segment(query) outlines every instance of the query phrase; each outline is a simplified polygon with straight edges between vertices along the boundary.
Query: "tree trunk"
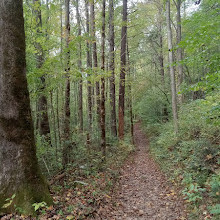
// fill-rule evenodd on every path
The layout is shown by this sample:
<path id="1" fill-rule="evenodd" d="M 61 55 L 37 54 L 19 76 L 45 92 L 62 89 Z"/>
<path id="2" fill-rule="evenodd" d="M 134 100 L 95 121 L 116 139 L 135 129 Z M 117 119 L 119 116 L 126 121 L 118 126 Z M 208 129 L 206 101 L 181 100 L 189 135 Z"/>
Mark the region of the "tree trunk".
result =
<path id="1" fill-rule="evenodd" d="M 80 72 L 79 89 L 79 97 L 78 112 L 79 120 L 80 130 L 82 133 L 83 129 L 83 84 L 81 70 L 82 72 L 82 54 L 81 49 L 82 51 L 81 38 L 81 26 L 80 21 L 79 4 L 79 0 L 76 0 L 76 16 L 77 20 L 79 44 L 78 47 L 79 51 L 78 52 L 78 68 Z"/>
<path id="2" fill-rule="evenodd" d="M 14 212 L 16 207 L 20 207 L 25 214 L 29 214 L 33 213 L 33 208 L 32 203 L 45 201 L 49 206 L 52 202 L 47 185 L 39 170 L 37 161 L 33 127 L 31 115 L 30 102 L 26 79 L 25 44 L 24 23 L 23 16 L 22 1 L 11 0 L 9 1 L 2 1 L 0 5 L 0 91 L 0 208 L 4 212 Z M 4 209 L 2 207 L 5 203 L 5 199 L 10 198 L 15 194 L 12 205 Z"/>
<path id="3" fill-rule="evenodd" d="M 177 49 L 177 53 L 178 71 L 178 76 L 177 91 L 180 92 L 181 88 L 180 88 L 183 81 L 183 64 L 182 66 L 181 62 L 183 58 L 183 54 L 182 49 L 183 48 L 179 47 Z M 179 44 L 182 38 L 181 23 L 181 1 L 183 0 L 177 0 L 176 6 L 177 8 L 177 45 Z M 179 104 L 182 104 L 183 102 L 183 94 L 178 94 L 178 100 Z"/>
<path id="4" fill-rule="evenodd" d="M 123 17 L 122 22 L 123 22 L 122 26 L 121 35 L 121 52 L 120 57 L 121 55 L 121 66 L 120 75 L 119 94 L 119 128 L 118 130 L 119 134 L 119 138 L 122 139 L 124 138 L 124 112 L 125 94 L 125 85 L 126 59 L 126 50 L 127 32 L 127 0 L 123 0 Z"/>
<path id="5" fill-rule="evenodd" d="M 128 86 L 128 99 L 130 118 L 130 127 L 131 141 L 133 145 L 134 143 L 134 134 L 133 117 L 132 96 L 132 89 L 131 85 L 132 81 L 131 74 L 131 68 L 130 57 L 129 52 L 128 41 L 127 43 L 127 52 L 128 68 L 129 83 Z"/>
<path id="6" fill-rule="evenodd" d="M 115 38 L 114 29 L 114 9 L 113 0 L 109 0 L 109 42 L 110 46 L 109 57 L 109 68 L 111 72 L 110 83 L 110 97 L 111 115 L 111 131 L 113 135 L 113 136 L 117 137 L 116 114 L 116 108 L 115 89 L 115 60 L 114 62 L 115 56 L 114 48 L 115 44 L 114 39 Z"/>
<path id="7" fill-rule="evenodd" d="M 54 92 L 50 91 L 50 96 L 51 112 L 52 120 L 51 120 L 53 124 L 54 132 L 54 140 L 55 144 L 56 160 L 57 160 L 58 144 L 57 134 L 56 127 L 57 129 L 56 124 L 56 120 L 55 111 L 53 105 L 53 93 Z"/>
<path id="8" fill-rule="evenodd" d="M 60 0 L 60 55 L 61 65 L 63 68 L 63 8 L 62 10 L 63 4 L 63 0 Z"/>
<path id="9" fill-rule="evenodd" d="M 104 75 L 101 79 L 101 95 L 100 112 L 100 118 L 101 136 L 101 146 L 103 154 L 104 157 L 106 154 L 106 139 L 105 122 L 105 80 Z M 103 0 L 102 5 L 102 37 L 101 54 L 101 68 L 103 71 L 104 74 L 105 66 L 105 10 L 106 4 L 105 0 Z"/>
<path id="10" fill-rule="evenodd" d="M 159 59 L 160 69 L 161 81 L 163 92 L 166 93 L 165 76 L 164 68 L 164 64 L 163 47 L 163 43 L 162 26 L 162 22 L 160 19 L 159 24 L 159 48 L 160 46 L 159 51 Z M 165 103 L 162 108 L 162 117 L 164 118 L 161 120 L 165 122 L 168 121 L 168 112 L 166 103 Z M 159 16 L 161 16 L 162 12 L 162 10 L 159 10 Z"/>
<path id="11" fill-rule="evenodd" d="M 93 65 L 96 76 L 97 74 L 98 63 L 97 54 L 96 35 L 95 20 L 94 2 L 94 1 L 95 0 L 91 0 L 90 2 L 90 6 L 91 26 L 91 32 L 93 51 Z M 99 81 L 96 81 L 96 106 L 97 104 L 96 109 L 98 120 L 98 126 L 100 123 L 100 88 Z"/>
<path id="12" fill-rule="evenodd" d="M 69 74 L 70 68 L 70 52 L 69 48 L 70 36 L 70 22 L 69 18 L 70 10 L 69 4 L 70 0 L 65 0 L 65 27 L 66 45 L 66 65 L 65 69 L 66 75 L 66 79 L 65 98 L 65 111 L 64 128 L 64 132 L 63 155 L 63 165 L 64 169 L 65 167 L 68 162 L 68 157 L 67 152 L 69 147 L 67 143 L 68 141 L 69 143 L 70 135 L 70 78 Z"/>
<path id="13" fill-rule="evenodd" d="M 92 126 L 92 90 L 91 81 L 92 80 L 88 79 L 87 94 L 88 92 L 88 131 L 91 132 Z M 87 39 L 87 68 L 88 72 L 87 74 L 89 79 L 90 75 L 89 72 L 91 71 L 92 63 L 90 50 L 90 46 L 89 39 Z M 89 19 L 88 2 L 88 0 L 85 0 L 85 4 L 86 18 L 86 31 L 88 38 L 90 34 Z"/>
<path id="14" fill-rule="evenodd" d="M 59 109 L 59 86 L 56 90 L 56 110 L 57 124 L 58 132 L 59 142 L 59 146 L 61 143 L 61 129 L 60 124 Z"/>
<path id="15" fill-rule="evenodd" d="M 172 35 L 171 27 L 170 10 L 170 0 L 167 0 L 166 3 L 166 12 L 167 22 L 167 26 L 168 36 L 167 34 L 168 39 L 169 61 L 170 77 L 171 81 L 171 86 L 172 104 L 172 108 L 174 125 L 175 133 L 178 133 L 178 120 L 177 105 L 176 90 L 175 73 L 174 67 L 173 64 L 174 60 L 173 56 L 173 52 Z"/>
<path id="16" fill-rule="evenodd" d="M 37 120 L 39 124 L 38 125 L 40 135 L 46 137 L 46 140 L 49 140 L 50 131 L 48 115 L 47 103 L 47 99 L 45 93 L 46 85 L 45 76 L 44 74 L 40 77 L 41 83 L 41 87 L 40 85 L 39 92 L 40 96 L 38 100 L 38 115 L 39 119 Z M 41 8 L 41 2 L 38 0 L 33 0 L 34 13 L 36 22 L 36 28 L 37 34 L 36 38 L 38 38 L 42 33 L 41 28 L 42 30 L 42 20 L 41 11 L 40 6 Z M 44 52 L 42 46 L 39 42 L 35 41 L 34 46 L 35 44 L 36 52 L 36 62 L 37 70 L 41 68 L 44 62 Z"/>

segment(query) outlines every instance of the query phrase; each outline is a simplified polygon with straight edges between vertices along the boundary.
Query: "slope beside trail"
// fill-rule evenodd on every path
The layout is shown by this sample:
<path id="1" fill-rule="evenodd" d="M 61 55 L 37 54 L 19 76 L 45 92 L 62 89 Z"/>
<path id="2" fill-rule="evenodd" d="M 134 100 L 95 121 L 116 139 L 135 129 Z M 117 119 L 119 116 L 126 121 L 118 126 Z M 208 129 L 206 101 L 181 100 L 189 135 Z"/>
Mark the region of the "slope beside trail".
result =
<path id="1" fill-rule="evenodd" d="M 178 220 L 182 220 L 187 219 L 186 208 L 182 198 L 169 182 L 149 154 L 149 144 L 145 134 L 141 130 L 139 123 L 135 125 L 134 133 L 135 143 L 137 149 L 122 169 L 120 179 L 120 188 L 117 193 L 115 202 L 118 206 L 112 210 L 110 216 L 105 218 L 101 217 L 101 219 L 112 219 L 120 220 L 118 219 L 130 220 Z"/>

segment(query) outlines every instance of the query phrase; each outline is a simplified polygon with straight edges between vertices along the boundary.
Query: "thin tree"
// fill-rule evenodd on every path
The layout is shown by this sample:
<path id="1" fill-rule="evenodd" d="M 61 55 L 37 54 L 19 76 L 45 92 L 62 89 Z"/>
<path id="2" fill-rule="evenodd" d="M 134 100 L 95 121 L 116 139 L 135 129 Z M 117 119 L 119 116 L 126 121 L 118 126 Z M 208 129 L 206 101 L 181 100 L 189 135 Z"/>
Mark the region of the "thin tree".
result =
<path id="1" fill-rule="evenodd" d="M 121 60 L 120 74 L 119 93 L 119 126 L 118 130 L 119 134 L 119 138 L 122 139 L 124 138 L 124 113 L 125 95 L 125 81 L 126 63 L 126 51 L 127 33 L 127 0 L 123 0 L 123 10 L 122 14 L 123 16 L 122 21 L 121 40 L 121 52 L 120 56 Z"/>
<path id="2" fill-rule="evenodd" d="M 130 117 L 130 127 L 131 141 L 133 145 L 134 143 L 134 134 L 133 117 L 133 109 L 132 102 L 133 104 L 132 95 L 132 86 L 131 81 L 132 83 L 131 68 L 130 55 L 129 51 L 128 42 L 127 40 L 127 54 L 128 66 L 127 70 L 128 70 L 129 83 L 128 84 L 128 101 Z"/>
<path id="3" fill-rule="evenodd" d="M 179 46 L 178 45 L 181 42 L 182 38 L 181 15 L 181 6 L 182 0 L 177 0 L 175 4 L 176 4 L 177 12 L 177 44 L 178 48 L 177 49 L 177 53 L 178 71 L 178 76 L 177 91 L 180 92 L 181 88 L 180 88 L 183 81 L 183 64 L 182 66 L 181 62 L 183 58 L 183 52 L 181 47 Z M 178 94 L 178 98 L 179 104 L 182 104 L 183 102 L 183 94 Z"/>
<path id="4" fill-rule="evenodd" d="M 1 1 L 0 8 L 0 208 L 4 212 L 14 212 L 16 207 L 20 207 L 25 214 L 29 214 L 33 213 L 33 208 L 32 203 L 45 201 L 49 206 L 52 202 L 46 183 L 40 172 L 36 155 L 36 150 L 33 125 L 31 115 L 30 102 L 26 77 L 25 44 L 24 22 L 23 15 L 22 1 L 14 0 L 8 1 Z M 13 194 L 13 205 L 3 208 L 6 198 L 12 198 Z"/>
<path id="5" fill-rule="evenodd" d="M 91 131 L 92 125 L 92 90 L 91 81 L 92 80 L 88 79 L 87 93 L 88 93 L 88 128 L 89 126 L 88 130 Z M 92 67 L 92 63 L 90 49 L 90 43 L 88 38 L 87 40 L 86 46 L 87 48 L 87 71 L 90 72 Z M 86 18 L 86 30 L 87 36 L 89 39 L 90 33 L 89 18 L 88 1 L 89 0 L 85 0 L 85 4 Z M 88 74 L 88 78 L 90 77 L 90 74 Z"/>
<path id="6" fill-rule="evenodd" d="M 167 0 L 166 3 L 166 15 L 167 25 L 167 29 L 168 35 L 167 33 L 168 42 L 168 46 L 169 64 L 170 73 L 171 85 L 172 105 L 173 118 L 174 124 L 175 133 L 178 133 L 178 121 L 177 104 L 176 85 L 175 76 L 175 72 L 173 64 L 174 60 L 173 53 L 172 34 L 171 26 L 170 9 L 170 0 Z"/>
<path id="7" fill-rule="evenodd" d="M 101 136 L 101 147 L 103 152 L 103 156 L 105 156 L 106 152 L 106 139 L 105 122 L 105 80 L 104 75 L 101 79 L 101 94 L 100 111 L 100 118 Z M 104 74 L 105 66 L 105 12 L 106 4 L 105 0 L 103 0 L 102 3 L 102 35 L 101 52 L 101 68 Z"/>
<path id="8" fill-rule="evenodd" d="M 163 18 L 161 18 L 163 13 L 163 6 L 161 5 L 159 5 L 158 10 L 158 26 L 159 44 L 159 52 L 158 56 L 160 69 L 161 81 L 162 89 L 164 93 L 166 92 L 165 75 L 164 66 L 164 62 L 163 45 Z M 167 121 L 168 119 L 168 114 L 167 105 L 165 102 L 162 108 L 162 111 L 163 121 Z"/>
<path id="9" fill-rule="evenodd" d="M 48 115 L 48 108 L 47 99 L 45 94 L 46 84 L 45 74 L 43 74 L 40 78 L 41 84 L 39 90 L 40 97 L 39 95 L 39 97 L 37 107 L 38 105 L 37 122 L 37 126 L 39 130 L 39 132 L 41 136 L 45 136 L 47 140 L 49 140 L 50 130 Z M 33 0 L 33 11 L 35 16 L 36 26 L 36 38 L 42 36 L 42 23 L 41 6 L 41 2 L 38 0 Z M 34 43 L 36 50 L 36 66 L 39 71 L 42 67 L 44 62 L 44 53 L 42 45 L 41 45 L 37 39 Z"/>
<path id="10" fill-rule="evenodd" d="M 115 50 L 114 52 L 115 43 L 114 22 L 114 4 L 113 0 L 109 0 L 109 68 L 111 72 L 110 81 L 110 93 L 111 119 L 111 130 L 112 134 L 116 137 L 117 135 L 116 116 L 116 107 L 115 88 Z"/>
<path id="11" fill-rule="evenodd" d="M 93 66 L 94 70 L 96 73 L 97 74 L 98 63 L 97 52 L 96 35 L 95 18 L 94 0 L 91 0 L 90 3 L 90 12 L 91 20 L 90 18 L 91 24 L 91 30 L 92 44 L 93 50 L 92 48 L 93 54 Z M 96 106 L 97 104 L 96 108 L 98 120 L 98 124 L 100 124 L 100 88 L 99 81 L 96 81 Z"/>
<path id="12" fill-rule="evenodd" d="M 79 88 L 78 107 L 78 114 L 79 118 L 80 130 L 82 133 L 83 129 L 83 84 L 81 70 L 82 72 L 82 54 L 81 49 L 82 51 L 81 36 L 81 25 L 80 21 L 79 4 L 79 0 L 76 0 L 76 14 L 78 30 L 78 42 L 79 40 L 78 47 L 78 68 L 80 72 Z"/>
<path id="13" fill-rule="evenodd" d="M 66 79 L 65 98 L 65 109 L 64 128 L 64 132 L 63 137 L 64 135 L 63 152 L 63 167 L 65 167 L 68 161 L 68 150 L 69 146 L 67 146 L 67 142 L 69 141 L 70 137 L 70 77 L 69 73 L 70 69 L 70 51 L 69 47 L 70 39 L 70 0 L 65 0 L 65 26 L 66 46 L 66 67 L 65 65 Z"/>

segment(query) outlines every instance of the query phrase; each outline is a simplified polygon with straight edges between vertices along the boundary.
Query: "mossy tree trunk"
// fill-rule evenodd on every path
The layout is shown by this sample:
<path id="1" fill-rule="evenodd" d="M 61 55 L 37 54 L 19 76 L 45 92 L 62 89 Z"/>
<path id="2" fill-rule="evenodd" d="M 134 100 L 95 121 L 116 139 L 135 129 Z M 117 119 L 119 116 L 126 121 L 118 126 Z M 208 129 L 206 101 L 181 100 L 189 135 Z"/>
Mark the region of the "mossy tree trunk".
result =
<path id="1" fill-rule="evenodd" d="M 25 70 L 26 66 L 25 55 L 25 42 L 24 25 L 22 4 L 22 0 L 10 0 L 6 1 L 1 1 L 0 6 L 0 206 L 1 212 L 12 212 L 19 207 L 24 213 L 29 214 L 33 212 L 33 208 L 32 203 L 46 201 L 49 205 L 52 201 L 49 194 L 48 187 L 39 170 L 36 155 L 33 126 L 31 116 L 30 103 Z M 11 206 L 4 209 L 2 207 L 5 203 L 5 198 L 9 198 L 14 194 L 16 195 Z"/>

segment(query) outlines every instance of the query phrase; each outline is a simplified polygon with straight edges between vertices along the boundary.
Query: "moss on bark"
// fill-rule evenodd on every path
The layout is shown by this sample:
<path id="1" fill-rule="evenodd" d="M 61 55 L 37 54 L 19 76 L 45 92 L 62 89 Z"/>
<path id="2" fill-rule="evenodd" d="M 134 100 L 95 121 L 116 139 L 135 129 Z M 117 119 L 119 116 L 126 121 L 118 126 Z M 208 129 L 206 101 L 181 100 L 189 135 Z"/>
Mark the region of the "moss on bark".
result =
<path id="1" fill-rule="evenodd" d="M 37 181 L 34 183 L 26 183 L 17 188 L 17 190 L 13 192 L 8 191 L 5 195 L 0 195 L 0 214 L 3 213 L 18 213 L 28 215 L 35 215 L 35 213 L 33 205 L 35 203 L 45 202 L 48 206 L 53 204 L 53 202 L 49 192 L 49 190 L 45 181 L 42 176 L 42 178 Z M 11 199 L 14 194 L 15 194 L 15 196 L 12 200 L 12 202 L 10 206 L 4 208 L 3 206 L 8 203 Z M 6 199 L 10 199 L 10 200 L 6 201 Z"/>

